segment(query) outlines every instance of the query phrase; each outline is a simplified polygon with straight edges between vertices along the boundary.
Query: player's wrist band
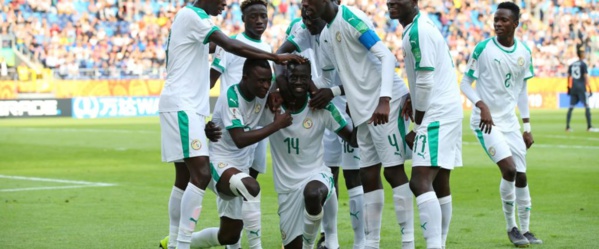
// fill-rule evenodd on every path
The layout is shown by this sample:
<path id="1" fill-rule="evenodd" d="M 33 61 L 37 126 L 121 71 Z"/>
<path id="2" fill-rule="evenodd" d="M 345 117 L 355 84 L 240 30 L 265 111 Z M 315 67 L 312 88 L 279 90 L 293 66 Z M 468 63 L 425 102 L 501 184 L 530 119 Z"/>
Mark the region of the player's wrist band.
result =
<path id="1" fill-rule="evenodd" d="M 340 96 L 342 92 L 341 91 L 340 87 L 338 86 L 334 86 L 336 87 L 332 87 L 330 88 L 334 96 Z"/>
<path id="2" fill-rule="evenodd" d="M 531 132 L 531 124 L 529 123 L 523 123 L 523 131 L 529 133 Z"/>

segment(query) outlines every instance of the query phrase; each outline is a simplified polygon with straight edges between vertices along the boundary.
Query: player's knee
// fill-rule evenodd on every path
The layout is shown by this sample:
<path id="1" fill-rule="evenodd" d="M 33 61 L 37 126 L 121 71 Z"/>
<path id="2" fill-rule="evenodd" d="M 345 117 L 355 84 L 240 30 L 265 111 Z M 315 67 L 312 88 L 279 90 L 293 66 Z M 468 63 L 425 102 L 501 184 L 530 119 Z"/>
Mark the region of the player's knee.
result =
<path id="1" fill-rule="evenodd" d="M 235 194 L 239 196 L 243 196 L 246 200 L 250 201 L 254 201 L 259 200 L 260 191 L 260 187 L 256 180 L 250 176 L 242 172 L 232 175 L 229 181 L 231 191 Z"/>
<path id="2" fill-rule="evenodd" d="M 498 167 L 499 165 L 502 174 L 502 178 L 508 181 L 514 181 L 516 177 L 516 173 L 517 173 L 515 164 L 512 158 L 508 156 L 508 158 L 503 159 L 498 162 Z"/>
<path id="3" fill-rule="evenodd" d="M 319 203 L 326 198 L 328 190 L 324 184 L 318 181 L 313 181 L 308 183 L 304 189 L 303 196 L 304 194 L 304 199 L 306 203 Z"/>
<path id="4" fill-rule="evenodd" d="M 219 242 L 223 245 L 230 245 L 235 244 L 239 241 L 240 237 L 240 232 L 242 231 L 237 232 L 231 231 L 227 231 L 219 232 L 223 230 L 222 229 L 219 231 L 218 238 Z"/>
<path id="5" fill-rule="evenodd" d="M 516 175 L 516 186 L 519 187 L 526 187 L 527 183 L 527 178 L 525 173 L 518 172 Z"/>

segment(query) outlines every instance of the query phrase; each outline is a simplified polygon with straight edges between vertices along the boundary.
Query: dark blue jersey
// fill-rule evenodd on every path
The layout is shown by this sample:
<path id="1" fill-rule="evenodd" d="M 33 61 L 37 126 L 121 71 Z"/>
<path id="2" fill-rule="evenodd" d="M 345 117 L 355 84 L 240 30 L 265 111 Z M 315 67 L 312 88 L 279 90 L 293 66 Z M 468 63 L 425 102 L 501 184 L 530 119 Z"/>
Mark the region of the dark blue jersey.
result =
<path id="1" fill-rule="evenodd" d="M 588 73 L 587 68 L 587 66 L 585 62 L 581 60 L 578 60 L 570 65 L 568 69 L 568 74 L 572 79 L 571 93 L 572 92 L 586 92 L 585 77 Z"/>

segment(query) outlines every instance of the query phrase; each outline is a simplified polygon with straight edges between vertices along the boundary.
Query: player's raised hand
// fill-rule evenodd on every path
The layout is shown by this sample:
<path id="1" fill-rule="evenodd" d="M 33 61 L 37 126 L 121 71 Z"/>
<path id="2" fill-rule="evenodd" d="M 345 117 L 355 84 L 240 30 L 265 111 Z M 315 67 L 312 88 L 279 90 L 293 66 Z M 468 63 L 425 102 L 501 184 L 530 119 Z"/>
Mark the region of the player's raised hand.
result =
<path id="1" fill-rule="evenodd" d="M 408 146 L 412 151 L 413 149 L 414 142 L 416 134 L 412 129 L 405 137 L 405 141 Z"/>
<path id="2" fill-rule="evenodd" d="M 479 125 L 480 130 L 484 133 L 489 134 L 491 133 L 492 127 L 494 125 L 490 111 L 486 104 L 481 100 L 476 103 L 476 107 L 478 107 L 479 108 L 481 112 L 480 117 L 481 115 L 481 121 Z"/>
<path id="3" fill-rule="evenodd" d="M 280 64 L 286 64 L 290 61 L 294 61 L 298 63 L 302 64 L 306 62 L 306 58 L 303 57 L 295 54 L 276 54 L 276 58 L 274 61 L 275 63 Z"/>
<path id="4" fill-rule="evenodd" d="M 384 124 L 388 122 L 390 110 L 390 106 L 389 101 L 390 101 L 390 97 L 379 97 L 379 102 L 371 118 L 368 123 L 370 123 L 368 124 L 374 123 L 375 126 Z"/>
<path id="5" fill-rule="evenodd" d="M 529 149 L 532 145 L 534 142 L 534 140 L 531 132 L 523 132 L 523 139 L 526 145 L 527 149 Z"/>
<path id="6" fill-rule="evenodd" d="M 324 109 L 330 101 L 334 98 L 334 94 L 330 88 L 321 88 L 311 93 L 312 96 L 309 102 L 309 104 L 310 108 L 315 109 Z"/>
<path id="7" fill-rule="evenodd" d="M 409 119 L 413 122 L 414 122 L 412 105 L 411 100 L 411 96 L 408 94 L 407 98 L 403 106 L 401 111 L 401 115 L 406 121 Z"/>
<path id="8" fill-rule="evenodd" d="M 283 99 L 280 93 L 281 92 L 276 91 L 269 93 L 269 94 L 267 98 L 267 105 L 270 110 L 274 113 L 279 112 L 281 106 L 283 102 Z"/>
<path id="9" fill-rule="evenodd" d="M 276 111 L 273 123 L 280 129 L 286 128 L 287 127 L 291 125 L 292 123 L 293 118 L 292 117 L 288 112 L 284 113 L 279 112 L 281 111 Z"/>
<path id="10" fill-rule="evenodd" d="M 211 142 L 216 142 L 220 139 L 222 135 L 221 128 L 217 126 L 214 122 L 210 121 L 209 121 L 204 128 L 206 136 Z"/>

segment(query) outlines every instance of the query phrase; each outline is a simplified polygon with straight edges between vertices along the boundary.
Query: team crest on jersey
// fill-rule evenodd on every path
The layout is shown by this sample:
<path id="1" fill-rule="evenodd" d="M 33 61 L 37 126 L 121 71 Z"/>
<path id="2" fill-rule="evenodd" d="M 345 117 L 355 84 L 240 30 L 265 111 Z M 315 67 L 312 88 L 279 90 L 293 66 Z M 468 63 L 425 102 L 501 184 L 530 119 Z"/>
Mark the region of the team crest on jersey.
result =
<path id="1" fill-rule="evenodd" d="M 524 58 L 523 57 L 519 57 L 518 60 L 518 65 L 520 66 L 524 66 Z"/>
<path id="2" fill-rule="evenodd" d="M 196 150 L 200 150 L 202 146 L 202 145 L 199 139 L 194 139 L 193 141 L 192 139 L 191 145 L 192 149 Z"/>
<path id="3" fill-rule="evenodd" d="M 257 113 L 261 110 L 261 104 L 259 103 L 257 103 L 254 108 L 254 112 Z"/>
<path id="4" fill-rule="evenodd" d="M 495 156 L 496 153 L 496 149 L 494 147 L 490 147 L 488 150 L 489 155 L 494 156 Z"/>
<path id="5" fill-rule="evenodd" d="M 303 122 L 303 126 L 305 129 L 309 129 L 312 128 L 313 124 L 313 123 L 312 119 L 308 118 L 305 118 Z"/>
<path id="6" fill-rule="evenodd" d="M 339 31 L 337 31 L 336 36 L 336 40 L 339 42 L 341 42 L 341 35 Z"/>
<path id="7" fill-rule="evenodd" d="M 229 164 L 226 163 L 220 162 L 217 164 L 218 168 L 222 168 L 221 169 L 227 166 Z"/>

